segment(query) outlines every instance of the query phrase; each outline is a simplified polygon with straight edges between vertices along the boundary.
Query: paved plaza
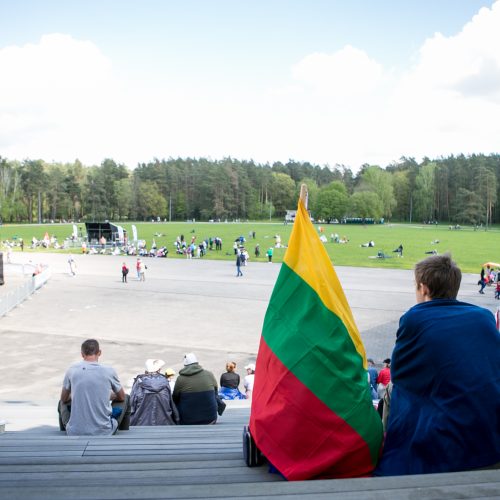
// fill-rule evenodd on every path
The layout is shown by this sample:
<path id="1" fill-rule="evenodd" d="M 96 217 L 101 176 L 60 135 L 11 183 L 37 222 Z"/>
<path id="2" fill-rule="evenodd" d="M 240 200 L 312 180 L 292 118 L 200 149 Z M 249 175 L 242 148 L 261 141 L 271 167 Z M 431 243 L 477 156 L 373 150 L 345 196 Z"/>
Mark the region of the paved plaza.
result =
<path id="1" fill-rule="evenodd" d="M 80 359 L 79 349 L 83 340 L 93 337 L 100 341 L 103 354 L 101 362 L 114 366 L 126 388 L 136 374 L 143 372 L 145 359 L 153 357 L 161 358 L 177 372 L 182 366 L 183 353 L 194 351 L 201 364 L 212 371 L 219 379 L 227 360 L 237 361 L 239 374 L 244 374 L 244 365 L 256 358 L 265 311 L 281 264 L 251 263 L 243 268 L 244 276 L 236 279 L 235 263 L 197 259 L 145 259 L 147 266 L 145 283 L 138 281 L 135 274 L 135 258 L 92 255 L 75 255 L 77 274 L 74 278 L 69 274 L 68 255 L 15 253 L 12 259 L 18 264 L 32 260 L 51 266 L 52 276 L 48 283 L 22 304 L 0 319 L 0 336 L 2 348 L 2 362 L 0 366 L 0 420 L 15 406 L 22 407 L 25 414 L 35 416 L 37 408 L 51 407 L 58 398 L 66 367 Z M 415 301 L 412 271 L 380 269 L 366 269 L 342 267 L 336 269 L 351 307 L 368 355 L 379 363 L 391 354 L 399 318 Z M 476 275 L 464 275 L 459 298 L 495 310 L 498 302 L 494 300 L 492 289 L 479 296 Z M 129 283 L 121 283 L 121 266 L 124 259 L 130 267 Z M 8 290 L 9 270 L 6 266 L 6 288 L 0 287 L 0 294 Z"/>

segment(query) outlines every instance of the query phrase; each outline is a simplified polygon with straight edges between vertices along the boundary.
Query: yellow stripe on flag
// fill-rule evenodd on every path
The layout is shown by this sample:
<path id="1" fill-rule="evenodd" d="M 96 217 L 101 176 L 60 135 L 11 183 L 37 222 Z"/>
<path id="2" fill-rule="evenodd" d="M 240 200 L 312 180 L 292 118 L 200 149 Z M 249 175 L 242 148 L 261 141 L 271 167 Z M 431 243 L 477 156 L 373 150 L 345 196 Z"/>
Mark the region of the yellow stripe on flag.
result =
<path id="1" fill-rule="evenodd" d="M 310 220 L 302 200 L 299 200 L 298 208 L 291 237 L 288 248 L 284 257 L 284 262 L 316 292 L 325 306 L 342 320 L 352 340 L 357 352 L 361 355 L 365 370 L 367 366 L 365 349 L 362 342 L 350 308 L 337 275 L 325 249 Z"/>

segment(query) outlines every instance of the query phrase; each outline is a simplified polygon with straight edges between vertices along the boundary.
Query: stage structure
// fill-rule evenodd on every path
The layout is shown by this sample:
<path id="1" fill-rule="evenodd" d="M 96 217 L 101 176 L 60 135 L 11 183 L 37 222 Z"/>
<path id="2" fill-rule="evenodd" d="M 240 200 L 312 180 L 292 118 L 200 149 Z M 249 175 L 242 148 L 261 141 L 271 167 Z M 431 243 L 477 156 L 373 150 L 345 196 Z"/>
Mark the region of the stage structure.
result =
<path id="1" fill-rule="evenodd" d="M 106 245 L 121 246 L 127 242 L 127 231 L 121 226 L 108 222 L 86 222 L 87 239 L 90 245 L 97 245 L 101 244 L 101 238 L 104 237 L 106 241 Z"/>

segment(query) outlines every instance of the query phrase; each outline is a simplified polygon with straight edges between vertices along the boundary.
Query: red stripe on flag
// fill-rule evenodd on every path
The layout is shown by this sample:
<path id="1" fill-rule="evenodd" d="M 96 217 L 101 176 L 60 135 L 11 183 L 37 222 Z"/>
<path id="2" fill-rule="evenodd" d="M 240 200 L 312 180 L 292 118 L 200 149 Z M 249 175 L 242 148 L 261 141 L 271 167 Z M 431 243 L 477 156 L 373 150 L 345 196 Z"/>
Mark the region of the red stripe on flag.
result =
<path id="1" fill-rule="evenodd" d="M 262 337 L 258 357 L 250 421 L 250 430 L 258 447 L 270 462 L 289 480 L 301 480 L 313 478 L 338 478 L 357 477 L 370 475 L 374 468 L 367 444 L 352 427 L 339 417 L 310 391 L 307 387 L 288 370 L 269 348 Z"/>

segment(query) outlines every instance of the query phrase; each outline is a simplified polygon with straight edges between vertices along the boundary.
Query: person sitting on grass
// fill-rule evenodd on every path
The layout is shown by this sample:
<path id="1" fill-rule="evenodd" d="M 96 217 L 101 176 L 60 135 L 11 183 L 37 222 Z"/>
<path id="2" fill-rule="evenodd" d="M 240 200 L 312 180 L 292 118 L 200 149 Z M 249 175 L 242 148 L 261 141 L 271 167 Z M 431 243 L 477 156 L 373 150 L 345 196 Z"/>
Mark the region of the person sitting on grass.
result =
<path id="1" fill-rule="evenodd" d="M 400 243 L 399 247 L 394 250 L 393 249 L 393 253 L 397 253 L 399 257 L 402 257 L 403 255 L 403 245 L 401 244 Z"/>

